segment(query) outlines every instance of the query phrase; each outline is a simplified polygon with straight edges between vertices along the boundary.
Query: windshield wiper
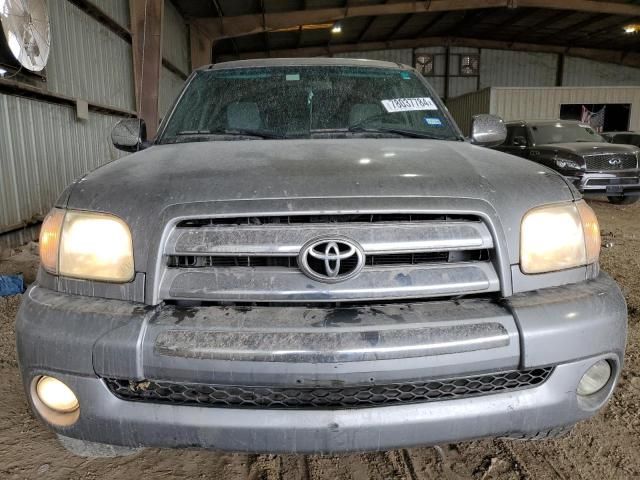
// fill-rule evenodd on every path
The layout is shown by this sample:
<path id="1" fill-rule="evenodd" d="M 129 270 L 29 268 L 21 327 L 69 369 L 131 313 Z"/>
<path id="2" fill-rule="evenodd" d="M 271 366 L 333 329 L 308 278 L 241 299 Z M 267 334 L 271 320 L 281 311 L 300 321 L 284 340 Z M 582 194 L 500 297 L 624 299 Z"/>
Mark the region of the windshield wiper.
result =
<path id="1" fill-rule="evenodd" d="M 368 123 L 383 119 L 387 117 L 387 114 L 381 113 L 383 114 L 378 114 L 367 117 L 347 127 L 347 131 L 352 132 L 379 133 L 390 133 L 415 138 L 422 138 L 440 140 L 444 140 L 448 138 L 436 135 L 425 132 L 381 125 L 370 126 L 366 126 Z"/>
<path id="2" fill-rule="evenodd" d="M 419 138 L 439 140 L 446 140 L 448 137 L 439 136 L 420 131 L 412 130 L 406 130 L 401 128 L 381 126 L 371 127 L 366 127 L 360 124 L 356 124 L 351 126 L 346 129 L 350 132 L 382 133 L 389 133 L 414 138 Z"/>
<path id="3" fill-rule="evenodd" d="M 229 136 L 247 136 L 258 137 L 264 139 L 281 139 L 286 137 L 284 135 L 266 130 L 258 129 L 220 129 L 216 130 L 187 130 L 181 131 L 176 134 L 176 137 L 203 136 L 228 135 Z"/>

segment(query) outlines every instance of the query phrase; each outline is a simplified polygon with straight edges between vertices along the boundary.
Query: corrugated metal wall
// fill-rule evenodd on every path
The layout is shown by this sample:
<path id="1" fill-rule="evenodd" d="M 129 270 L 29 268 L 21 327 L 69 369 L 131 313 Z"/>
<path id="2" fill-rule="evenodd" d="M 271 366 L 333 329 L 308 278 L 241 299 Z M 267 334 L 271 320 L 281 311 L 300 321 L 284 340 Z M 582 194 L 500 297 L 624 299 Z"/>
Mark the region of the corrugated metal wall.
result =
<path id="1" fill-rule="evenodd" d="M 427 76 L 426 79 L 436 91 L 440 97 L 443 97 L 445 93 L 445 80 L 444 76 L 446 72 L 446 49 L 443 47 L 427 47 L 425 48 L 419 48 L 415 50 L 415 55 L 416 57 L 422 54 L 430 54 L 434 55 L 433 61 L 434 59 L 433 75 Z"/>
<path id="2" fill-rule="evenodd" d="M 394 49 L 392 50 L 366 51 L 367 52 L 352 52 L 336 54 L 335 57 L 342 58 L 357 58 L 392 62 L 397 63 L 412 65 L 413 57 L 412 49 Z"/>
<path id="3" fill-rule="evenodd" d="M 188 28 L 183 18 L 169 0 L 165 0 L 165 5 L 163 27 L 163 44 L 162 49 L 164 58 L 170 62 L 187 76 L 190 71 L 189 58 L 189 37 Z"/>
<path id="4" fill-rule="evenodd" d="M 469 136 L 471 124 L 472 116 L 477 113 L 485 113 L 489 112 L 491 95 L 491 89 L 488 88 L 477 92 L 473 92 L 454 98 L 449 99 L 446 103 L 448 109 L 465 136 Z"/>
<path id="5" fill-rule="evenodd" d="M 160 78 L 159 99 L 159 113 L 160 117 L 164 117 L 167 113 L 172 105 L 175 99 L 181 90 L 184 83 L 184 80 L 170 70 L 162 66 Z"/>
<path id="6" fill-rule="evenodd" d="M 612 85 L 616 86 L 633 85 L 640 85 L 640 69 L 617 65 L 593 61 L 585 59 L 572 57 L 566 57 L 565 62 L 563 76 L 563 86 L 605 86 Z"/>
<path id="7" fill-rule="evenodd" d="M 448 97 L 450 98 L 465 94 L 465 93 L 472 92 L 477 90 L 478 82 L 477 76 L 468 76 L 470 77 L 456 76 L 460 74 L 460 56 L 465 53 L 472 54 L 478 54 L 480 50 L 476 48 L 458 47 L 453 47 L 450 49 L 449 66 L 449 73 L 450 75 Z"/>
<path id="8" fill-rule="evenodd" d="M 557 55 L 553 54 L 499 50 L 483 49 L 481 53 L 480 64 L 480 87 L 484 88 L 492 86 L 554 86 L 556 81 Z"/>
<path id="9" fill-rule="evenodd" d="M 127 29 L 130 27 L 130 17 L 129 0 L 88 0 L 89 2 L 97 7 L 108 16 L 119 24 Z M 60 0 L 53 0 L 56 1 Z"/>
<path id="10" fill-rule="evenodd" d="M 77 120 L 75 109 L 71 107 L 17 96 L 0 94 L 0 233 L 44 216 L 65 187 L 77 177 L 122 155 L 110 144 L 110 129 L 121 117 L 90 111 L 88 120 Z M 127 110 L 134 110 L 134 96 L 131 46 L 104 26 L 66 0 L 48 1 L 51 26 L 51 52 L 46 70 L 47 81 L 41 86 L 53 92 Z M 129 27 L 128 0 L 94 0 L 99 7 L 118 22 Z M 0 235 L 0 246 L 15 246 L 35 238 L 38 228 L 28 228 Z"/>
<path id="11" fill-rule="evenodd" d="M 47 78 L 47 88 L 54 92 L 84 99 L 97 103 L 131 110 L 135 109 L 135 99 L 131 45 L 66 0 L 48 1 L 51 27 L 51 51 L 46 70 Z"/>
<path id="12" fill-rule="evenodd" d="M 111 127 L 121 118 L 90 112 L 88 120 L 80 121 L 76 120 L 75 110 L 71 107 L 33 100 L 23 97 L 0 94 L 0 173 L 0 231 L 46 214 L 62 191 L 71 181 L 84 173 L 122 155 L 112 147 L 109 138 Z M 9 246 L 16 241 L 28 241 L 20 235 L 12 237 L 0 235 L 0 243 Z"/>
<path id="13" fill-rule="evenodd" d="M 490 112 L 501 116 L 506 120 L 529 119 L 549 119 L 558 118 L 560 114 L 560 105 L 565 104 L 616 103 L 631 104 L 630 123 L 630 130 L 640 130 L 640 87 L 553 87 L 551 88 L 491 88 Z"/>
<path id="14" fill-rule="evenodd" d="M 557 54 L 460 47 L 451 47 L 449 59 L 449 99 L 487 87 L 551 87 L 556 85 L 556 73 L 558 66 L 558 58 Z M 563 71 L 563 86 L 603 86 L 640 85 L 640 69 L 566 56 Z M 434 54 L 434 73 L 426 78 L 441 97 L 445 95 L 445 46 L 415 48 L 415 58 L 422 53 Z M 381 50 L 369 52 L 353 52 L 337 54 L 334 56 L 346 58 L 367 58 L 411 64 L 413 55 L 411 49 L 398 49 L 396 50 Z M 465 53 L 480 53 L 480 78 L 458 76 L 460 72 L 460 55 Z"/>
<path id="15" fill-rule="evenodd" d="M 165 0 L 165 11 L 163 25 L 163 43 L 162 50 L 164 59 L 169 62 L 186 76 L 191 72 L 190 65 L 189 33 L 187 25 L 182 17 L 169 0 Z M 159 98 L 159 112 L 161 117 L 165 116 L 177 96 L 181 90 L 184 83 L 184 78 L 171 70 L 164 66 L 161 68 Z"/>

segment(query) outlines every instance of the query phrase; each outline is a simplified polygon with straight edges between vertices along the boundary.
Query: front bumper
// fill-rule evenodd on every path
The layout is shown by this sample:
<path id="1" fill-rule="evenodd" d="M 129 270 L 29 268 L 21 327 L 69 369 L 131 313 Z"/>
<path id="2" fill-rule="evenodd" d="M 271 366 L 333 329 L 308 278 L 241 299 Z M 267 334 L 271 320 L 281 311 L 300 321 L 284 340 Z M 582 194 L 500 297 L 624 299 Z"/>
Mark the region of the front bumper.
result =
<path id="1" fill-rule="evenodd" d="M 617 285 L 603 273 L 596 280 L 519 295 L 499 304 L 482 300 L 457 301 L 338 310 L 291 308 L 230 309 L 218 307 L 176 309 L 168 306 L 148 307 L 124 302 L 65 295 L 34 287 L 26 295 L 17 320 L 18 353 L 25 390 L 29 393 L 32 379 L 46 373 L 65 381 L 76 393 L 81 404 L 78 420 L 70 426 L 47 425 L 62 435 L 98 442 L 129 446 L 200 447 L 237 451 L 266 452 L 325 452 L 371 450 L 459 441 L 489 436 L 522 436 L 570 424 L 590 416 L 606 402 L 614 387 L 622 365 L 626 335 L 626 306 Z M 216 408 L 126 401 L 110 393 L 102 378 L 109 377 L 243 385 L 358 385 L 368 382 L 376 384 L 554 365 L 555 369 L 546 382 L 532 388 L 452 400 L 358 408 L 306 409 Z M 574 393 L 585 370 L 603 357 L 613 363 L 615 375 L 605 389 L 586 401 Z M 286 341 L 296 348 L 279 348 Z"/>
<path id="2" fill-rule="evenodd" d="M 640 195 L 640 171 L 636 170 L 626 170 L 624 171 L 592 172 L 587 172 L 579 176 L 568 176 L 568 178 L 576 187 L 581 192 L 585 194 L 617 196 Z"/>

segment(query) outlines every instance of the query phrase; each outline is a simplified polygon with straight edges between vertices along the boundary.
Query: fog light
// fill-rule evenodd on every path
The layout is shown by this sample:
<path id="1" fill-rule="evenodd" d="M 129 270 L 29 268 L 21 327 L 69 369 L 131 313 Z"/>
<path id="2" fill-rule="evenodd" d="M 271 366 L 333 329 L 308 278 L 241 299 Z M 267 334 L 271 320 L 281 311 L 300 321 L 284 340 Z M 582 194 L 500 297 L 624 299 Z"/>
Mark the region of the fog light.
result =
<path id="1" fill-rule="evenodd" d="M 68 413 L 73 412 L 79 408 L 79 403 L 77 397 L 69 387 L 59 380 L 55 378 L 47 376 L 43 376 L 38 381 L 36 387 L 37 396 L 44 405 L 54 411 L 60 413 Z"/>
<path id="2" fill-rule="evenodd" d="M 608 382 L 611 376 L 612 371 L 611 366 L 607 360 L 600 360 L 590 367 L 579 382 L 577 390 L 578 395 L 585 396 L 591 395 L 601 390 Z"/>

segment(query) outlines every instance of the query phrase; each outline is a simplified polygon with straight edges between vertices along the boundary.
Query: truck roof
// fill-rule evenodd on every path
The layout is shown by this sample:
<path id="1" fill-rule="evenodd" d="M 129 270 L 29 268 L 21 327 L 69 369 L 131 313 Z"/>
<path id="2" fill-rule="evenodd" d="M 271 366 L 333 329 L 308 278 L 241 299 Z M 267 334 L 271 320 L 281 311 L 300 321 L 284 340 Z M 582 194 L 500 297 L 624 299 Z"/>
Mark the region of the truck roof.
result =
<path id="1" fill-rule="evenodd" d="M 345 66 L 368 67 L 386 68 L 395 69 L 404 69 L 412 67 L 398 63 L 384 61 L 363 59 L 341 58 L 314 57 L 312 58 L 277 58 L 259 59 L 239 60 L 206 65 L 198 68 L 197 70 L 211 70 L 241 68 L 284 66 Z"/>

